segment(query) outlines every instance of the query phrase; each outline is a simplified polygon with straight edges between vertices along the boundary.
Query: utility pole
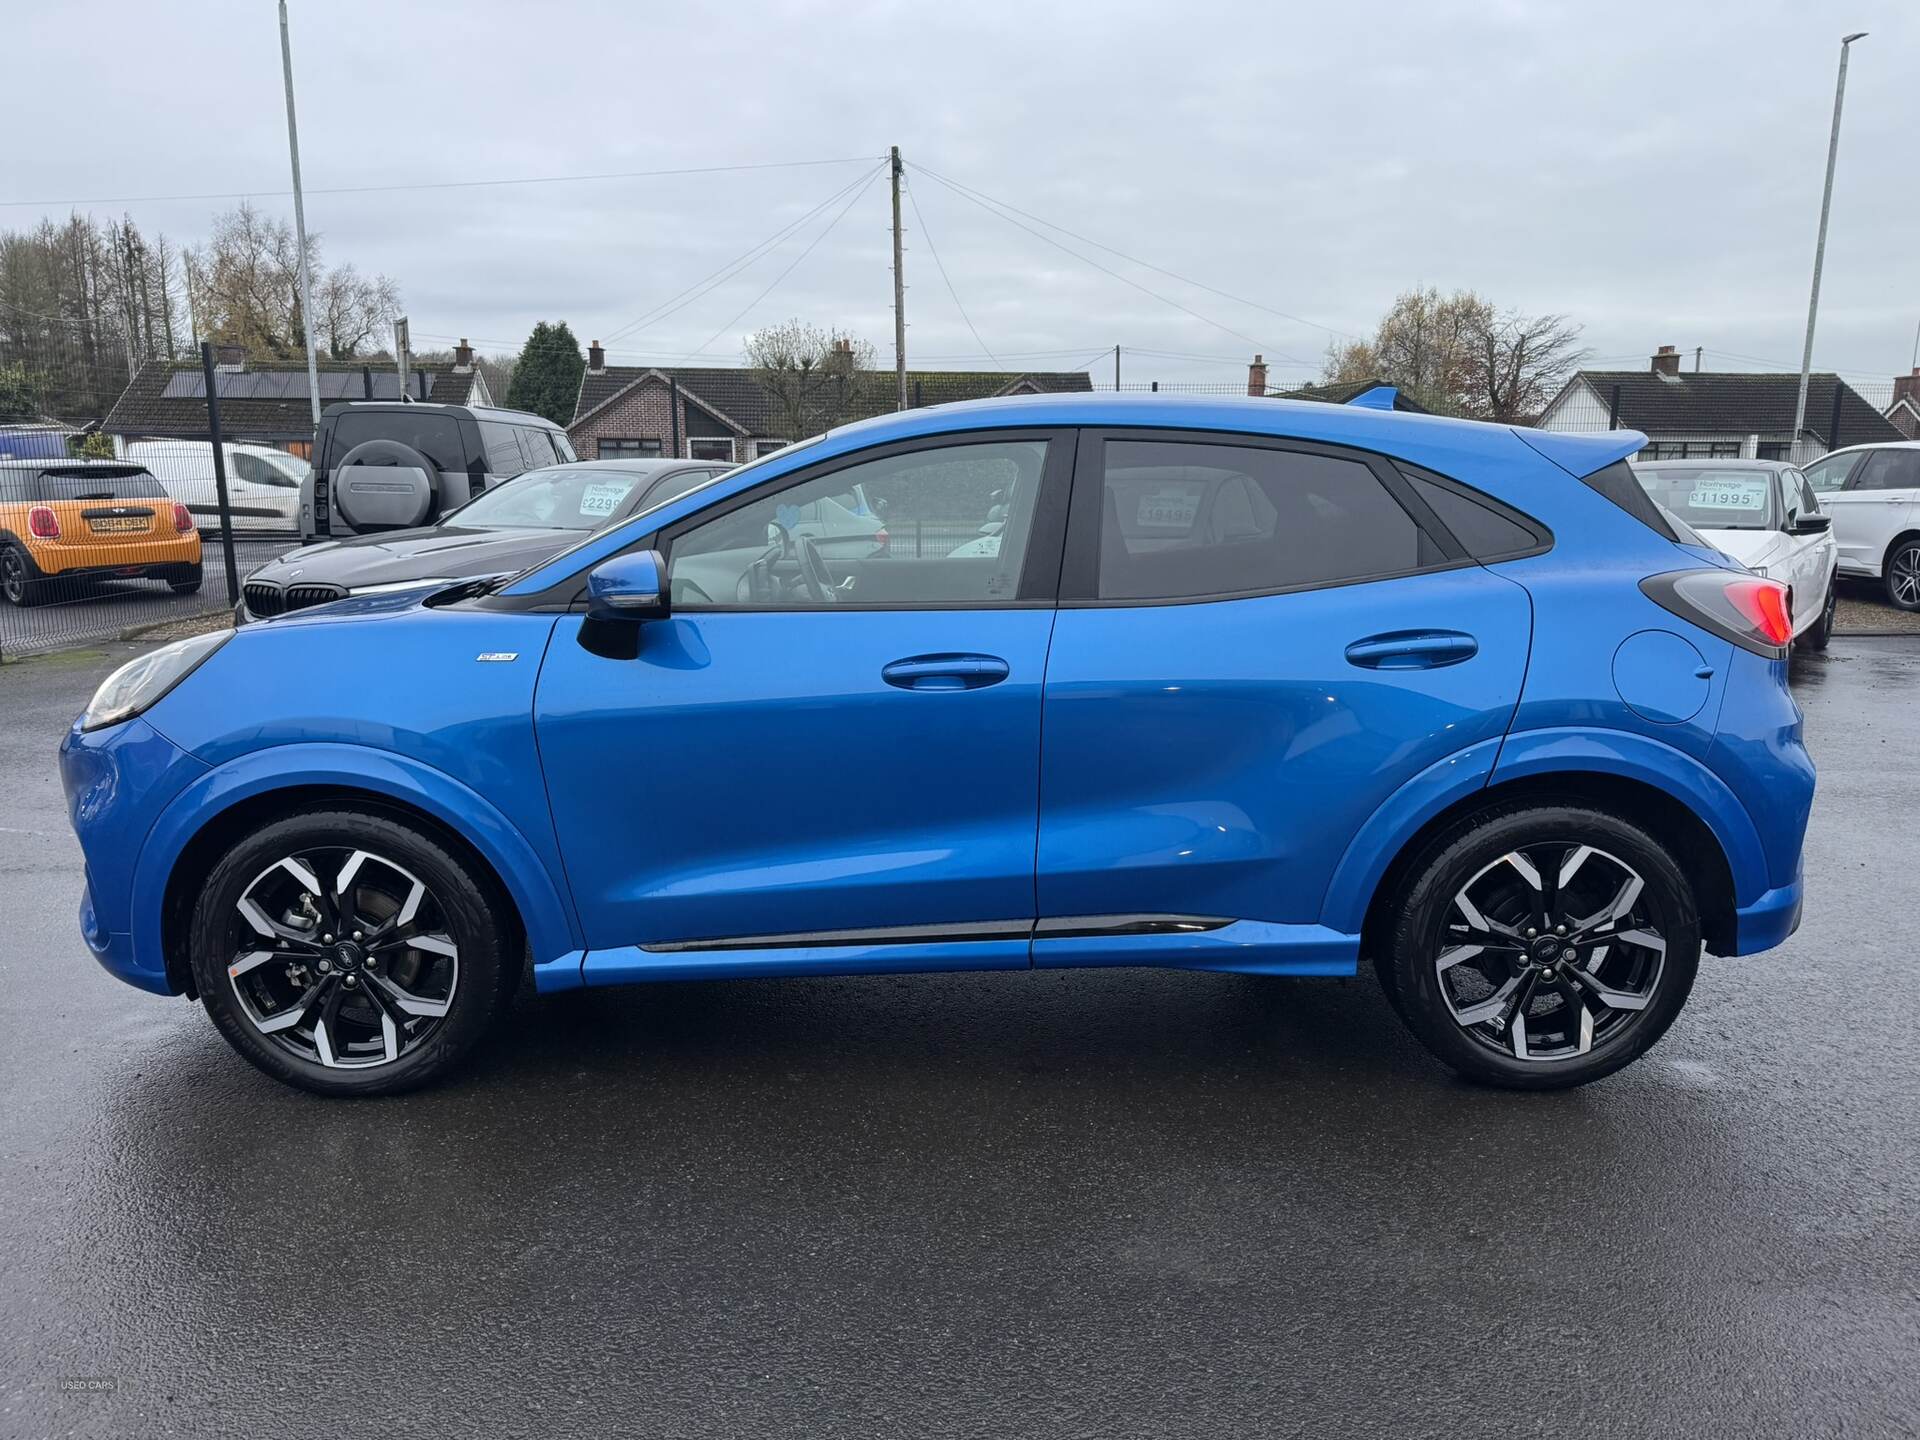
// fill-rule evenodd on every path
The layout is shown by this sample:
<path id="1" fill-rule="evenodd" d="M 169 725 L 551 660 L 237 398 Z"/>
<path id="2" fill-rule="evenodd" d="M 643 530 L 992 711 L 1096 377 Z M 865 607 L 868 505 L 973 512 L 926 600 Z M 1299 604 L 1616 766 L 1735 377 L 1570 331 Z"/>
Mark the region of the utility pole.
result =
<path id="1" fill-rule="evenodd" d="M 279 19 L 288 133 L 299 266 L 298 270 L 312 419 L 317 436 L 321 410 L 317 371 L 315 325 L 301 180 L 287 4 L 285 0 L 279 0 Z"/>
<path id="2" fill-rule="evenodd" d="M 400 398 L 403 402 L 409 399 L 410 345 L 409 318 L 402 316 L 394 320 L 393 331 Z"/>
<path id="3" fill-rule="evenodd" d="M 1800 372 L 1794 427 L 1789 446 L 1797 446 L 1805 421 L 1811 359 L 1839 136 L 1850 45 L 1867 34 L 1856 32 L 1842 37 L 1840 59 L 1813 273 L 1802 365 Z"/>
<path id="4" fill-rule="evenodd" d="M 1114 348 L 1114 388 L 1117 394 L 1121 387 L 1121 346 L 1117 344 Z"/>
<path id="5" fill-rule="evenodd" d="M 904 310 L 903 251 L 901 216 L 901 190 L 902 164 L 898 145 L 890 147 L 895 346 L 896 360 L 897 410 L 904 410 L 909 406 L 906 373 L 906 344 Z"/>

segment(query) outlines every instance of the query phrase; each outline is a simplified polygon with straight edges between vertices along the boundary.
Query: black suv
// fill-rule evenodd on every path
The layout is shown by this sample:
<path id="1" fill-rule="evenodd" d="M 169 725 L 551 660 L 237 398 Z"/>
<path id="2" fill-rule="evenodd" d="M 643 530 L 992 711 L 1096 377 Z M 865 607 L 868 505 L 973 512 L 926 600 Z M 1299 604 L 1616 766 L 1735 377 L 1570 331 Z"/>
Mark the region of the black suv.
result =
<path id="1" fill-rule="evenodd" d="M 301 488 L 300 529 L 305 540 L 408 528 L 432 523 L 493 485 L 532 469 L 578 459 L 563 429 L 540 416 L 513 410 L 420 402 L 344 402 L 328 407 L 321 417 L 313 454 L 313 471 Z"/>

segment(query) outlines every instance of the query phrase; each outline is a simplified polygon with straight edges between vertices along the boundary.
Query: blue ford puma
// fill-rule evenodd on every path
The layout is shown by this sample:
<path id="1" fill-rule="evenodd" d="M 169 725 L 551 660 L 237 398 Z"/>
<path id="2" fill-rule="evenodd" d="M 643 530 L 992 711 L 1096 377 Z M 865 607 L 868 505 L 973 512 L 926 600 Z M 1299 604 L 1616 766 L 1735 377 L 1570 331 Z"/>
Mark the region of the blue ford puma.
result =
<path id="1" fill-rule="evenodd" d="M 88 868 L 80 928 L 101 964 L 140 988 L 199 998 L 234 1048 L 273 1077 L 326 1094 L 382 1094 L 426 1082 L 460 1060 L 500 1016 L 527 963 L 541 992 L 662 979 L 1125 965 L 1343 976 L 1367 959 L 1408 1027 L 1450 1068 L 1493 1085 L 1553 1089 L 1605 1076 L 1650 1048 L 1683 1007 L 1702 951 L 1743 956 L 1783 942 L 1801 914 L 1801 845 L 1815 781 L 1786 677 L 1790 624 L 1782 585 L 1735 568 L 1650 502 L 1626 465 L 1642 435 L 1567 436 L 1391 412 L 1376 391 L 1355 405 L 1074 395 L 983 402 L 894 414 L 794 446 L 611 528 L 518 576 L 353 598 L 150 652 L 108 678 L 63 743 L 62 772 Z"/>

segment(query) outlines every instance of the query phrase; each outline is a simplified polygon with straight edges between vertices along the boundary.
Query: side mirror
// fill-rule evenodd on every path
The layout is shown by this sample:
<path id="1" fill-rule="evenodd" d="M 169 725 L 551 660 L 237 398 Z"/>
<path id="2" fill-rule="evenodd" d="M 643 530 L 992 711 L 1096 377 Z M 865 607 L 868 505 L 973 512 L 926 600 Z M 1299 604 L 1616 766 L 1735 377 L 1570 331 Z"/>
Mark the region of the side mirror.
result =
<path id="1" fill-rule="evenodd" d="M 606 560 L 590 572 L 588 580 L 588 614 L 595 619 L 635 622 L 665 619 L 670 614 L 666 562 L 658 550 L 644 550 L 625 553 Z"/>
<path id="2" fill-rule="evenodd" d="M 1789 532 L 1795 534 L 1816 534 L 1828 532 L 1832 524 L 1832 515 L 1825 513 L 1808 513 L 1797 516 Z"/>

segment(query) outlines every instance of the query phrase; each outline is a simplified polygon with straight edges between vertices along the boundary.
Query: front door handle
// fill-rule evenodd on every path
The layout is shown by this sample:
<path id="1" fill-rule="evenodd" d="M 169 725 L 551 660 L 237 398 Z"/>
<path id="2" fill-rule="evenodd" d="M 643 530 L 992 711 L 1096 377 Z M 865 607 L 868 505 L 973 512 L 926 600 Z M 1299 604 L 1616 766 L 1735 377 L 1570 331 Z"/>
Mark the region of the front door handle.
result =
<path id="1" fill-rule="evenodd" d="M 900 688 L 921 691 L 950 691 L 976 689 L 995 684 L 1009 676 L 1009 665 L 1004 659 L 984 654 L 937 654 L 904 658 L 886 665 L 881 672 L 885 682 Z"/>
<path id="2" fill-rule="evenodd" d="M 1478 643 L 1471 635 L 1453 631 L 1401 631 L 1366 637 L 1347 646 L 1345 652 L 1349 663 L 1363 668 L 1380 669 L 1430 669 L 1461 663 L 1477 655 Z"/>

